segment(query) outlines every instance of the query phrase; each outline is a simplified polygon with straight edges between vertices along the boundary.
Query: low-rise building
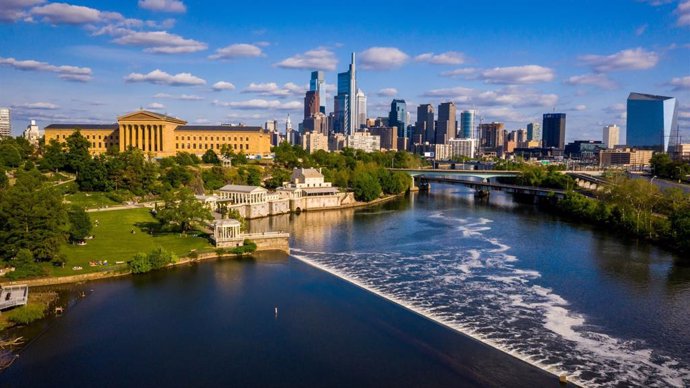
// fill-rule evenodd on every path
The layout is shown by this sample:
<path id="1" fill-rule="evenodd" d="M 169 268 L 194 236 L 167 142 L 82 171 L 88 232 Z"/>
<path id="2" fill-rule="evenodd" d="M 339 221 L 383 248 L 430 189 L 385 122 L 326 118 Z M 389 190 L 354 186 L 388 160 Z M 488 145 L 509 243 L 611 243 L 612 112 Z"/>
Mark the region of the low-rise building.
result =
<path id="1" fill-rule="evenodd" d="M 617 148 L 619 149 L 607 150 L 601 150 L 599 153 L 599 163 L 601 167 L 614 167 L 612 166 L 639 168 L 649 166 L 654 150 L 643 150 L 627 148 Z"/>
<path id="2" fill-rule="evenodd" d="M 381 146 L 380 136 L 373 135 L 367 131 L 357 131 L 352 134 L 345 137 L 345 147 L 355 149 L 361 150 L 367 152 L 372 152 L 380 150 Z"/>
<path id="3" fill-rule="evenodd" d="M 321 133 L 317 132 L 306 132 L 302 137 L 302 148 L 306 150 L 310 154 L 318 150 L 329 151 L 329 140 L 327 136 Z"/>
<path id="4" fill-rule="evenodd" d="M 22 135 L 30 144 L 34 145 L 38 145 L 40 137 L 39 128 L 37 124 L 36 125 L 36 120 L 31 120 L 30 123 L 25 130 Z"/>

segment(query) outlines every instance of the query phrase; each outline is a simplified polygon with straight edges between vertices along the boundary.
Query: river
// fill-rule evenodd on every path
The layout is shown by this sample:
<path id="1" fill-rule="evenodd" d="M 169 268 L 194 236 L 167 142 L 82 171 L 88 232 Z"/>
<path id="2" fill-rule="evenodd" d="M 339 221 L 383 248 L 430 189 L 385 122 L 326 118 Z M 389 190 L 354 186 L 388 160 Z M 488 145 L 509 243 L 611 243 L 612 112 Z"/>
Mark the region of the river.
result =
<path id="1" fill-rule="evenodd" d="M 14 386 L 52 386 L 68 383 L 73 386 L 169 385 L 338 386 L 414 386 L 483 385 L 540 386 L 557 380 L 539 370 L 566 374 L 580 385 L 688 386 L 690 378 L 690 269 L 675 265 L 673 255 L 661 249 L 625 239 L 610 231 L 571 223 L 527 205 L 515 204 L 508 195 L 493 193 L 489 203 L 476 202 L 471 191 L 460 186 L 434 185 L 432 192 L 415 194 L 375 208 L 281 216 L 251 222 L 252 231 L 289 230 L 292 234 L 293 257 L 269 256 L 250 260 L 213 262 L 148 275 L 87 284 L 87 297 L 79 300 L 64 316 L 41 323 L 43 334 L 32 340 L 14 366 L 0 376 L 0 384 Z"/>

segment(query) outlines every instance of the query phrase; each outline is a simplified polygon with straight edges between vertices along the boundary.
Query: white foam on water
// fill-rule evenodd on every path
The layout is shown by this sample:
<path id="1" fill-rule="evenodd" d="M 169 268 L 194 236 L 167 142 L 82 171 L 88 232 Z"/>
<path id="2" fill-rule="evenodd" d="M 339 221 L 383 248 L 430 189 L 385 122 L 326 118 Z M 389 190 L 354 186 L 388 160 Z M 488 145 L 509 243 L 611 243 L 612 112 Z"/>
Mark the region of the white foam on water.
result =
<path id="1" fill-rule="evenodd" d="M 690 369 L 677 360 L 648 348 L 641 340 L 622 340 L 597 331 L 588 324 L 585 315 L 569 310 L 569 302 L 551 289 L 532 283 L 542 277 L 538 271 L 514 268 L 513 263 L 519 259 L 509 254 L 510 246 L 494 238 L 485 236 L 480 232 L 463 235 L 473 247 L 465 250 L 453 246 L 430 253 L 405 255 L 400 252 L 358 252 L 352 253 L 308 252 L 293 248 L 293 256 L 306 263 L 330 273 L 419 314 L 556 375 L 566 372 L 570 380 L 580 385 L 634 385 L 683 386 L 690 384 Z M 432 216 L 453 225 L 462 225 L 466 228 L 489 224 L 492 220 L 459 218 L 438 213 Z M 442 234 L 436 238 L 443 241 L 449 237 Z M 482 247 L 474 247 L 472 242 L 482 243 Z M 431 241 L 422 241 L 422 245 L 430 245 Z"/>

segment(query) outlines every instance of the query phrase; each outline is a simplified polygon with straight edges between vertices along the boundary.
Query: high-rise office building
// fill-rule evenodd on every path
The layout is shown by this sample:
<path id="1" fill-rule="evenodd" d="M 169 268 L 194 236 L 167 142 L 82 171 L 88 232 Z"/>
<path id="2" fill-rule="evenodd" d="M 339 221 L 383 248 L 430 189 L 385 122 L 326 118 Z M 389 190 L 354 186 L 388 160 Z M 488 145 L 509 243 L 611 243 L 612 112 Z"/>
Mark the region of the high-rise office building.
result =
<path id="1" fill-rule="evenodd" d="M 310 91 L 314 91 L 318 93 L 320 103 L 319 107 L 319 111 L 325 114 L 326 98 L 324 83 L 324 75 L 323 71 L 314 71 L 311 73 L 310 86 Z"/>
<path id="2" fill-rule="evenodd" d="M 434 143 L 435 139 L 434 114 L 434 107 L 430 104 L 422 104 L 417 107 L 417 120 L 415 124 L 415 131 L 411 144 L 421 144 L 425 142 Z"/>
<path id="3" fill-rule="evenodd" d="M 352 53 L 351 60 L 348 71 L 338 74 L 337 95 L 334 100 L 334 110 L 336 114 L 336 131 L 348 134 L 354 133 L 356 128 L 356 105 L 355 101 L 356 95 L 356 78 L 355 53 Z"/>
<path id="4" fill-rule="evenodd" d="M 548 113 L 543 115 L 542 129 L 543 141 L 543 146 L 546 148 L 564 149 L 565 143 L 566 119 L 566 113 Z"/>
<path id="5" fill-rule="evenodd" d="M 630 93 L 627 102 L 627 112 L 626 139 L 626 145 L 637 148 L 650 149 L 667 152 L 678 142 L 678 126 L 677 122 L 678 108 L 677 98 L 637 93 Z"/>
<path id="6" fill-rule="evenodd" d="M 503 147 L 504 143 L 504 123 L 496 122 L 490 123 L 484 123 L 479 125 L 480 139 L 480 147 L 484 149 L 494 149 L 499 147 Z"/>
<path id="7" fill-rule="evenodd" d="M 456 108 L 454 102 L 447 102 L 445 103 L 441 103 L 438 108 L 438 119 L 436 125 L 435 144 L 447 144 L 448 140 L 455 137 L 457 134 Z"/>
<path id="8" fill-rule="evenodd" d="M 388 125 L 392 127 L 394 126 L 397 127 L 398 132 L 397 133 L 398 138 L 408 138 L 406 131 L 407 127 L 406 120 L 407 117 L 406 112 L 406 104 L 405 100 L 397 99 L 393 99 L 391 105 L 388 121 Z"/>
<path id="9" fill-rule="evenodd" d="M 540 143 L 541 145 L 542 139 L 542 133 L 541 126 L 539 123 L 533 122 L 528 124 L 527 125 L 527 140 L 530 141 L 535 141 Z"/>
<path id="10" fill-rule="evenodd" d="M 459 137 L 467 139 L 475 138 L 474 129 L 475 131 L 475 124 L 476 110 L 466 110 L 461 112 L 461 121 L 460 119 L 461 127 Z"/>
<path id="11" fill-rule="evenodd" d="M 367 97 L 361 89 L 358 89 L 356 95 L 355 99 L 356 113 L 356 128 L 359 129 L 366 126 L 367 112 Z"/>
<path id="12" fill-rule="evenodd" d="M 310 90 L 306 92 L 304 100 L 304 119 L 311 117 L 317 113 L 321 113 L 320 110 L 319 95 L 317 91 Z"/>
<path id="13" fill-rule="evenodd" d="M 618 126 L 614 124 L 608 125 L 603 128 L 603 142 L 606 148 L 611 149 L 615 147 L 620 142 L 619 135 L 620 131 Z"/>
<path id="14" fill-rule="evenodd" d="M 11 135 L 11 113 L 9 108 L 0 108 L 0 136 L 4 136 L 7 137 Z"/>

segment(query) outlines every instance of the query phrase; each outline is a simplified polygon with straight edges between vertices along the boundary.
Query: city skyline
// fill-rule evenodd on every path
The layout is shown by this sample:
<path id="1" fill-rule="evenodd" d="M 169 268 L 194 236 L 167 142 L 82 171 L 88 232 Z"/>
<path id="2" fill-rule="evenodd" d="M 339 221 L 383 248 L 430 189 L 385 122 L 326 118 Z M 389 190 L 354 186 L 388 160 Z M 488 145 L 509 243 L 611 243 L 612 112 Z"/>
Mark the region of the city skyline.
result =
<path id="1" fill-rule="evenodd" d="M 621 129 L 621 141 L 625 141 L 625 102 L 630 91 L 677 97 L 682 138 L 690 140 L 690 71 L 687 65 L 690 54 L 690 1 L 622 1 L 559 4 L 557 12 L 564 17 L 548 21 L 548 14 L 555 11 L 547 2 L 482 4 L 451 4 L 429 24 L 402 28 L 414 20 L 413 2 L 402 2 L 408 11 L 401 20 L 409 23 L 380 24 L 371 31 L 363 27 L 373 24 L 385 4 L 353 2 L 351 8 L 310 21 L 306 31 L 299 10 L 284 4 L 274 4 L 268 9 L 249 4 L 234 4 L 231 10 L 223 10 L 220 2 L 143 1 L 118 4 L 78 1 L 67 4 L 35 0 L 13 0 L 0 9 L 0 32 L 13 38 L 0 51 L 0 77 L 4 86 L 0 105 L 12 108 L 12 134 L 18 136 L 32 118 L 43 127 L 51 123 L 76 122 L 110 123 L 116 114 L 142 108 L 187 117 L 195 124 L 244 123 L 255 126 L 274 119 L 283 122 L 288 113 L 299 118 L 312 71 L 323 70 L 327 100 L 319 102 L 331 113 L 338 73 L 346 70 L 352 52 L 357 54 L 357 85 L 368 97 L 369 117 L 387 116 L 392 99 L 405 99 L 414 124 L 418 105 L 454 101 L 458 111 L 478 110 L 476 122 L 504 122 L 508 130 L 517 130 L 553 111 L 568 113 L 567 142 L 578 139 L 601 139 L 601 127 L 616 123 Z M 520 8 L 520 20 L 514 18 L 516 8 Z M 460 18 L 469 13 L 482 17 Z"/>

